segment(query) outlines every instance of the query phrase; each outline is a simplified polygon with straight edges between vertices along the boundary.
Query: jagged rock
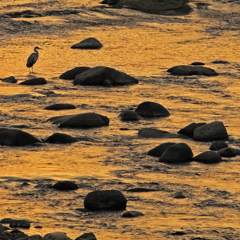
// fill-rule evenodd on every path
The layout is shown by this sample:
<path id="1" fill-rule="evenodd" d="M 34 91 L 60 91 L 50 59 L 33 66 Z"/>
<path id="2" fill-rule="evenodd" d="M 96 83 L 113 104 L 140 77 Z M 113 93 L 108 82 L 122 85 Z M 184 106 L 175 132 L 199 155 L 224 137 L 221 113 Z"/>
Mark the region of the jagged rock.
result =
<path id="1" fill-rule="evenodd" d="M 144 102 L 138 105 L 137 109 L 134 111 L 142 117 L 166 117 L 170 115 L 170 114 L 167 109 L 160 104 L 154 102 L 146 101 L 148 102 Z"/>
<path id="2" fill-rule="evenodd" d="M 62 232 L 52 232 L 54 233 L 49 233 L 44 236 L 43 240 L 72 240 L 68 237 L 67 237 L 66 233 Z"/>
<path id="3" fill-rule="evenodd" d="M 55 104 L 48 106 L 43 109 L 50 110 L 61 110 L 72 109 L 76 109 L 76 107 L 74 105 L 70 104 Z"/>
<path id="4" fill-rule="evenodd" d="M 194 157 L 193 160 L 196 161 L 201 162 L 207 164 L 218 163 L 223 160 L 222 159 L 221 157 L 217 152 L 213 151 L 208 151 L 204 152 Z"/>
<path id="5" fill-rule="evenodd" d="M 143 128 L 138 131 L 138 136 L 146 138 L 160 138 L 164 137 L 165 134 L 169 132 L 165 131 L 164 131 L 152 128 Z"/>
<path id="6" fill-rule="evenodd" d="M 2 79 L 2 82 L 11 83 L 17 83 L 17 79 L 13 76 L 12 76 Z"/>
<path id="7" fill-rule="evenodd" d="M 84 205 L 86 209 L 94 211 L 103 210 L 123 210 L 127 207 L 126 206 L 127 201 L 125 197 L 120 191 L 116 190 L 97 190 L 99 191 L 95 191 L 88 193 L 84 200 Z"/>
<path id="8" fill-rule="evenodd" d="M 166 142 L 168 143 L 163 143 L 148 151 L 147 155 L 159 157 L 167 150 L 167 148 L 171 146 L 172 145 L 177 144 L 172 142 Z"/>
<path id="9" fill-rule="evenodd" d="M 60 181 L 58 182 L 52 186 L 52 188 L 62 191 L 78 190 L 77 189 L 79 188 L 78 185 L 71 181 Z"/>
<path id="10" fill-rule="evenodd" d="M 220 141 L 214 141 L 210 147 L 210 150 L 212 150 L 216 151 L 221 149 L 224 148 L 228 147 L 228 146 L 224 141 L 218 140 Z"/>
<path id="11" fill-rule="evenodd" d="M 61 79 L 68 80 L 74 80 L 77 75 L 81 73 L 90 69 L 90 67 L 76 67 L 72 69 L 65 72 L 66 73 L 61 74 L 59 78 Z"/>
<path id="12" fill-rule="evenodd" d="M 127 218 L 131 218 L 135 217 L 144 216 L 144 214 L 138 211 L 128 211 L 124 213 L 123 213 L 122 217 Z"/>
<path id="13" fill-rule="evenodd" d="M 193 137 L 194 130 L 199 127 L 204 125 L 207 123 L 192 123 L 183 128 L 178 131 L 179 134 L 181 134 L 191 137 Z"/>
<path id="14" fill-rule="evenodd" d="M 54 133 L 54 134 L 47 138 L 46 141 L 46 142 L 53 143 L 61 143 L 59 144 L 73 143 L 79 141 L 78 139 L 67 134 L 61 133 Z"/>
<path id="15" fill-rule="evenodd" d="M 235 149 L 228 147 L 224 148 L 223 148 L 217 151 L 220 156 L 225 157 L 235 157 L 237 154 Z"/>
<path id="16" fill-rule="evenodd" d="M 97 240 L 97 239 L 93 233 L 85 233 L 75 239 L 76 240 Z"/>
<path id="17" fill-rule="evenodd" d="M 129 110 L 125 110 L 124 112 L 123 110 L 119 116 L 120 117 L 122 121 L 137 121 L 141 118 L 140 115 L 139 116 L 136 112 Z"/>
<path id="18" fill-rule="evenodd" d="M 88 38 L 78 43 L 71 46 L 72 49 L 99 49 L 103 47 L 103 45 L 95 38 Z"/>
<path id="19" fill-rule="evenodd" d="M 26 80 L 20 83 L 20 85 L 38 85 L 47 84 L 47 82 L 45 78 L 35 78 L 27 80 Z"/>

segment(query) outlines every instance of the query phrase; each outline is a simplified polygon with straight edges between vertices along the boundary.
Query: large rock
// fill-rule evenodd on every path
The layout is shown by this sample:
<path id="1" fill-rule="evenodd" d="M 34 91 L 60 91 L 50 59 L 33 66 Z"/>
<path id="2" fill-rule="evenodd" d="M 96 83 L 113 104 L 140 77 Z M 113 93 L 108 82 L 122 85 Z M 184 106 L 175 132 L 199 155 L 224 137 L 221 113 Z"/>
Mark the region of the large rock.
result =
<path id="1" fill-rule="evenodd" d="M 0 131 L 0 145 L 16 146 L 20 146 L 31 145 L 38 142 L 42 142 L 39 139 L 28 133 L 20 130 L 14 129 L 1 128 Z"/>
<path id="2" fill-rule="evenodd" d="M 72 49 L 99 49 L 103 47 L 103 45 L 95 38 L 88 38 L 78 43 L 71 46 Z"/>
<path id="3" fill-rule="evenodd" d="M 108 117 L 95 113 L 83 113 L 81 114 L 74 115 L 60 116 L 54 117 L 47 120 L 59 125 L 60 128 L 68 127 L 71 128 L 89 128 L 105 126 L 109 125 L 109 121 Z"/>
<path id="4" fill-rule="evenodd" d="M 69 236 L 68 238 L 66 234 L 67 233 L 61 232 L 52 232 L 54 233 L 49 233 L 45 235 L 43 239 L 46 240 L 70 240 Z"/>
<path id="5" fill-rule="evenodd" d="M 138 80 L 133 77 L 130 76 L 123 72 L 118 71 L 112 68 L 100 66 L 99 66 L 92 68 L 76 76 L 74 81 L 74 85 L 122 85 L 137 84 Z"/>
<path id="6" fill-rule="evenodd" d="M 207 141 L 220 140 L 228 138 L 228 135 L 226 129 L 223 124 L 222 122 L 216 121 L 202 126 L 195 129 L 194 132 L 193 136 L 194 140 L 199 141 Z"/>
<path id="7" fill-rule="evenodd" d="M 97 211 L 100 210 L 122 210 L 126 209 L 126 205 L 127 201 L 125 197 L 120 191 L 116 190 L 97 190 L 99 191 L 95 191 L 88 193 L 84 200 L 84 205 L 87 210 Z"/>
<path id="8" fill-rule="evenodd" d="M 169 163 L 172 164 L 176 164 L 181 163 L 188 162 L 192 160 L 193 154 L 191 148 L 185 143 L 180 143 L 172 145 L 162 154 L 163 155 L 159 158 L 159 162 Z"/>
<path id="9" fill-rule="evenodd" d="M 172 142 L 166 142 L 168 143 L 163 143 L 148 151 L 147 155 L 158 157 L 160 157 L 167 149 L 169 147 L 172 145 L 177 144 Z"/>
<path id="10" fill-rule="evenodd" d="M 217 163 L 221 161 L 222 159 L 220 155 L 216 152 L 212 151 L 207 151 L 202 153 L 201 153 L 193 158 L 193 160 L 207 164 Z"/>
<path id="11" fill-rule="evenodd" d="M 165 131 L 164 131 L 153 128 L 143 128 L 138 131 L 138 136 L 146 138 L 160 138 L 164 137 L 165 134 L 169 132 Z"/>
<path id="12" fill-rule="evenodd" d="M 176 66 L 171 68 L 166 71 L 169 72 L 173 75 L 184 76 L 200 75 L 211 76 L 216 76 L 219 74 L 215 72 L 216 71 L 210 68 L 199 66 L 181 65 L 180 66 Z"/>
<path id="13" fill-rule="evenodd" d="M 68 80 L 74 80 L 77 75 L 81 73 L 90 69 L 90 67 L 76 67 L 72 69 L 65 72 L 66 73 L 61 74 L 59 78 L 61 79 Z"/>
<path id="14" fill-rule="evenodd" d="M 20 83 L 22 85 L 39 85 L 46 84 L 47 82 L 45 78 L 35 78 L 27 80 L 26 80 Z"/>
<path id="15" fill-rule="evenodd" d="M 134 111 L 137 113 L 142 117 L 166 117 L 170 115 L 170 114 L 167 109 L 160 104 L 154 102 L 146 101 L 148 102 L 144 102 L 138 105 L 137 109 Z"/>
<path id="16" fill-rule="evenodd" d="M 181 134 L 191 137 L 193 137 L 194 130 L 199 127 L 204 125 L 207 123 L 192 123 L 183 128 L 178 131 L 179 134 Z"/>
<path id="17" fill-rule="evenodd" d="M 46 141 L 46 142 L 53 143 L 61 143 L 59 144 L 73 143 L 79 141 L 78 139 L 67 134 L 61 133 L 54 133 L 54 134 L 47 138 Z"/>
<path id="18" fill-rule="evenodd" d="M 61 110 L 72 109 L 76 109 L 76 107 L 74 105 L 70 104 L 55 104 L 45 107 L 46 110 Z"/>

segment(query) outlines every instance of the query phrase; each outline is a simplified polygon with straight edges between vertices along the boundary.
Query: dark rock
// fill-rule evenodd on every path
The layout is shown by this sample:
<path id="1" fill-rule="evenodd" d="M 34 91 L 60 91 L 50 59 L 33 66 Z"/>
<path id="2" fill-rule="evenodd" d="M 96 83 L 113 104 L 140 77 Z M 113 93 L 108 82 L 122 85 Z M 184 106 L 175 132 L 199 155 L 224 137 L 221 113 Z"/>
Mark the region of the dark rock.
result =
<path id="1" fill-rule="evenodd" d="M 66 233 L 62 232 L 52 232 L 54 233 L 49 233 L 44 236 L 43 239 L 44 240 L 72 240 L 68 237 L 67 237 Z"/>
<path id="2" fill-rule="evenodd" d="M 123 110 L 119 116 L 120 117 L 122 121 L 137 121 L 141 118 L 136 112 L 129 110 L 125 110 L 124 112 Z"/>
<path id="3" fill-rule="evenodd" d="M 97 240 L 97 239 L 93 233 L 85 233 L 75 239 L 76 240 Z"/>
<path id="4" fill-rule="evenodd" d="M 226 129 L 223 124 L 222 122 L 216 121 L 202 126 L 195 129 L 194 132 L 193 136 L 194 140 L 199 141 L 207 141 L 220 140 L 228 138 L 228 135 Z"/>
<path id="5" fill-rule="evenodd" d="M 148 151 L 147 155 L 159 157 L 166 151 L 166 149 L 172 145 L 177 144 L 172 142 L 166 142 L 168 143 L 163 143 L 152 149 Z"/>
<path id="6" fill-rule="evenodd" d="M 88 193 L 84 200 L 84 205 L 86 209 L 94 211 L 101 210 L 123 210 L 127 207 L 126 206 L 127 201 L 125 197 L 120 191 L 114 190 L 98 190 L 100 191 L 96 191 Z"/>
<path id="7" fill-rule="evenodd" d="M 6 223 L 10 224 L 13 220 L 12 218 L 3 218 L 0 222 L 6 224 Z"/>
<path id="8" fill-rule="evenodd" d="M 31 79 L 24 81 L 19 84 L 23 85 L 40 85 L 45 84 L 48 82 L 44 79 L 46 78 L 35 78 Z"/>
<path id="9" fill-rule="evenodd" d="M 205 65 L 205 63 L 199 62 L 195 62 L 191 63 L 191 65 Z"/>
<path id="10" fill-rule="evenodd" d="M 89 128 L 105 126 L 109 125 L 109 119 L 105 116 L 95 113 L 81 113 L 83 114 L 74 115 L 62 116 L 54 117 L 47 120 L 50 121 L 56 124 L 59 124 L 59 127 L 62 128 L 68 127 L 71 128 Z"/>
<path id="11" fill-rule="evenodd" d="M 210 150 L 212 150 L 216 151 L 221 149 L 224 148 L 228 147 L 228 146 L 224 141 L 218 140 L 220 141 L 214 141 L 210 147 Z"/>
<path id="12" fill-rule="evenodd" d="M 99 3 L 103 4 L 107 4 L 111 6 L 111 5 L 115 5 L 121 1 L 119 0 L 105 0 Z"/>
<path id="13" fill-rule="evenodd" d="M 43 238 L 39 235 L 31 235 L 33 236 L 28 236 L 19 238 L 16 240 L 42 240 Z"/>
<path id="14" fill-rule="evenodd" d="M 193 137 L 194 130 L 199 127 L 204 125 L 207 123 L 192 123 L 190 124 L 178 131 L 179 134 L 181 134 L 191 137 Z"/>
<path id="15" fill-rule="evenodd" d="M 67 134 L 61 133 L 54 133 L 54 134 L 47 138 L 46 141 L 46 142 L 53 143 L 61 143 L 59 144 L 73 143 L 79 141 L 78 139 Z"/>
<path id="16" fill-rule="evenodd" d="M 170 234 L 172 235 L 179 236 L 186 235 L 187 233 L 183 231 L 176 231 Z"/>
<path id="17" fill-rule="evenodd" d="M 223 157 L 235 157 L 237 155 L 235 149 L 228 147 L 224 148 L 223 148 L 217 151 L 218 154 Z"/>
<path id="18" fill-rule="evenodd" d="M 74 182 L 70 181 L 60 181 L 58 182 L 51 187 L 53 188 L 61 191 L 65 191 L 76 190 L 79 188 Z"/>
<path id="19" fill-rule="evenodd" d="M 61 110 L 72 109 L 76 109 L 76 107 L 74 105 L 70 104 L 55 104 L 48 106 L 43 109 L 50 110 Z"/>
<path id="20" fill-rule="evenodd" d="M 31 145 L 38 142 L 42 142 L 41 141 L 32 135 L 23 131 L 15 129 L 0 129 L 0 145 L 16 146 L 20 146 Z"/>
<path id="21" fill-rule="evenodd" d="M 160 138 L 164 137 L 165 134 L 169 132 L 165 131 L 164 131 L 152 128 L 143 128 L 138 131 L 138 136 L 146 138 Z"/>
<path id="22" fill-rule="evenodd" d="M 25 11 L 13 12 L 9 12 L 5 14 L 11 18 L 18 18 L 23 17 L 28 18 L 39 17 L 43 16 L 41 14 L 31 10 L 23 10 Z"/>
<path id="23" fill-rule="evenodd" d="M 179 199 L 183 199 L 187 197 L 181 192 L 178 192 L 174 194 L 173 198 Z"/>
<path id="24" fill-rule="evenodd" d="M 90 69 L 90 67 L 76 67 L 72 69 L 65 72 L 66 73 L 61 74 L 59 78 L 61 79 L 68 80 L 74 80 L 77 75 L 81 73 Z"/>
<path id="25" fill-rule="evenodd" d="M 11 239 L 18 239 L 24 237 L 28 237 L 28 235 L 21 231 L 17 229 L 15 229 L 10 232 Z"/>
<path id="26" fill-rule="evenodd" d="M 218 64 L 229 64 L 229 62 L 227 61 L 220 60 L 216 60 L 211 63 Z"/>
<path id="27" fill-rule="evenodd" d="M 212 151 L 208 151 L 204 152 L 194 157 L 193 160 L 196 161 L 201 162 L 207 164 L 218 163 L 223 160 L 222 159 L 220 155 L 216 152 Z"/>
<path id="28" fill-rule="evenodd" d="M 127 189 L 127 192 L 149 192 L 156 191 L 156 189 L 144 188 L 130 188 L 132 189 Z"/>
<path id="29" fill-rule="evenodd" d="M 138 80 L 130 76 L 123 72 L 118 71 L 115 69 L 107 67 L 99 66 L 97 66 L 81 73 L 76 76 L 74 81 L 74 85 L 102 85 L 106 84 L 104 82 L 106 79 L 111 81 L 111 85 L 122 85 L 137 84 Z"/>
<path id="30" fill-rule="evenodd" d="M 131 218 L 135 217 L 144 216 L 144 214 L 138 211 L 128 211 L 124 213 L 123 213 L 122 217 L 127 218 Z"/>
<path id="31" fill-rule="evenodd" d="M 103 47 L 103 45 L 95 38 L 88 38 L 78 43 L 73 45 L 73 46 L 70 47 L 73 49 L 99 49 Z"/>
<path id="32" fill-rule="evenodd" d="M 30 228 L 30 222 L 26 220 L 14 220 L 12 221 L 11 221 L 9 226 L 12 228 L 28 228 L 26 229 Z"/>
<path id="33" fill-rule="evenodd" d="M 17 83 L 17 78 L 16 80 L 14 76 L 12 76 L 2 79 L 2 82 L 11 83 Z"/>
<path id="34" fill-rule="evenodd" d="M 46 11 L 44 15 L 47 16 L 60 16 L 64 15 L 77 14 L 79 13 L 79 11 L 70 9 L 65 9 L 67 10 L 52 10 Z"/>
<path id="35" fill-rule="evenodd" d="M 217 76 L 218 74 L 213 69 L 205 67 L 197 66 L 183 65 L 179 65 L 181 66 L 176 66 L 171 68 L 166 71 L 169 72 L 173 75 L 184 76 L 200 75 L 211 76 Z"/>
<path id="36" fill-rule="evenodd" d="M 148 102 L 144 102 L 138 105 L 137 109 L 134 111 L 137 113 L 141 116 L 144 117 L 166 117 L 170 115 L 170 114 L 167 109 L 160 104 L 153 102 L 146 101 Z"/>
<path id="37" fill-rule="evenodd" d="M 185 143 L 179 143 L 177 144 L 171 145 L 162 155 L 159 159 L 159 162 L 162 162 L 172 164 L 177 164 L 191 161 L 193 156 L 193 154 L 191 148 Z"/>

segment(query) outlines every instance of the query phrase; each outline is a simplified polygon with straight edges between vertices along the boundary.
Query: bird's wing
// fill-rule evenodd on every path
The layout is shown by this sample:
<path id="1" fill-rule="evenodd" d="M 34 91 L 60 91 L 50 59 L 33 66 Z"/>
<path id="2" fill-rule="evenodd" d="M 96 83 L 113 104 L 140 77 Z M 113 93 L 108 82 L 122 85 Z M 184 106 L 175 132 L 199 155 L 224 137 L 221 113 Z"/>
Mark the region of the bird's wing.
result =
<path id="1" fill-rule="evenodd" d="M 35 63 L 37 60 L 37 58 L 35 53 L 32 53 L 27 60 L 27 65 L 26 63 L 27 67 L 32 67 Z"/>

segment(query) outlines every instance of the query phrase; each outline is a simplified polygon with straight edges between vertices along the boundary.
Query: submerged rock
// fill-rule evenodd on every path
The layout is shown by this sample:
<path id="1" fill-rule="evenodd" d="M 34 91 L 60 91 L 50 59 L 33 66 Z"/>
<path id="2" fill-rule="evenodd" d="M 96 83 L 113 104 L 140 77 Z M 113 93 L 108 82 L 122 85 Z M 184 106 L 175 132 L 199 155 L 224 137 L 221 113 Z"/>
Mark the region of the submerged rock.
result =
<path id="1" fill-rule="evenodd" d="M 76 107 L 74 105 L 70 104 L 55 104 L 48 106 L 43 109 L 50 110 L 61 110 L 72 109 L 76 109 Z"/>
<path id="2" fill-rule="evenodd" d="M 160 157 L 167 149 L 169 147 L 172 145 L 177 144 L 172 142 L 166 142 L 168 143 L 163 143 L 148 151 L 147 155 L 158 157 Z"/>
<path id="3" fill-rule="evenodd" d="M 53 143 L 61 143 L 59 144 L 73 143 L 78 141 L 80 140 L 67 134 L 61 133 L 54 133 L 54 134 L 47 138 L 46 141 L 46 142 Z"/>
<path id="4" fill-rule="evenodd" d="M 20 85 L 38 85 L 47 84 L 47 82 L 45 78 L 35 78 L 31 79 L 21 82 Z"/>
<path id="5" fill-rule="evenodd" d="M 79 188 L 78 185 L 71 181 L 60 181 L 58 182 L 52 186 L 52 188 L 62 191 L 78 190 L 77 189 Z"/>
<path id="6" fill-rule="evenodd" d="M 138 136 L 146 138 L 160 138 L 164 137 L 165 134 L 169 132 L 165 131 L 164 131 L 153 128 L 143 128 L 138 131 Z"/>
<path id="7" fill-rule="evenodd" d="M 125 197 L 120 191 L 116 190 L 97 190 L 99 191 L 95 191 L 88 193 L 84 200 L 84 205 L 87 210 L 97 211 L 100 210 L 122 210 L 126 209 L 126 205 L 127 201 Z"/>
<path id="8" fill-rule="evenodd" d="M 142 117 L 134 111 L 129 110 L 125 110 L 124 112 L 123 110 L 119 116 L 120 117 L 122 121 L 137 121 Z"/>
<path id="9" fill-rule="evenodd" d="M 12 76 L 2 79 L 2 82 L 11 83 L 17 83 L 17 79 L 13 76 Z"/>
<path id="10" fill-rule="evenodd" d="M 194 157 L 193 160 L 196 161 L 201 162 L 207 164 L 218 163 L 223 160 L 222 159 L 221 157 L 217 152 L 213 151 L 208 151 L 204 152 Z"/>
<path id="11" fill-rule="evenodd" d="M 123 213 L 122 217 L 127 218 L 131 218 L 135 217 L 144 216 L 144 214 L 138 211 L 128 211 L 124 213 Z"/>
<path id="12" fill-rule="evenodd" d="M 95 38 L 88 38 L 78 43 L 71 46 L 72 49 L 99 49 L 103 47 L 103 45 Z"/>
<path id="13" fill-rule="evenodd" d="M 77 75 L 81 73 L 90 69 L 90 67 L 76 67 L 72 69 L 67 71 L 59 76 L 60 79 L 69 80 L 74 80 Z"/>
<path id="14" fill-rule="evenodd" d="M 12 228 L 28 228 L 26 229 L 30 228 L 30 222 L 26 220 L 13 220 L 11 221 L 9 226 Z"/>

